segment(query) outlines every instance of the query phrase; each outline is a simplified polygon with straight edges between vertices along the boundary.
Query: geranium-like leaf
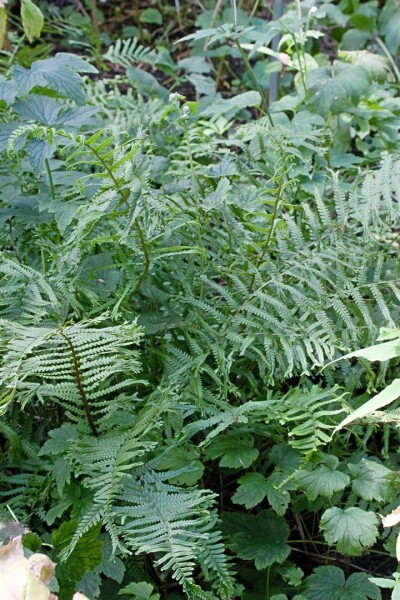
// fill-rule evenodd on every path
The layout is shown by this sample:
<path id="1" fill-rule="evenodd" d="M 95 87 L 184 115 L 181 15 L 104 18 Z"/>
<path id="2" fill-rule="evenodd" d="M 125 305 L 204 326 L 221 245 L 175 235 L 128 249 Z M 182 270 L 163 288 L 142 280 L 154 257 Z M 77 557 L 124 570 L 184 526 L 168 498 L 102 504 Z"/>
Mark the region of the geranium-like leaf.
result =
<path id="1" fill-rule="evenodd" d="M 252 508 L 262 502 L 268 492 L 268 485 L 267 481 L 263 475 L 259 473 L 249 473 L 238 479 L 239 486 L 232 498 L 232 502 L 243 505 L 248 509 Z"/>
<path id="2" fill-rule="evenodd" d="M 343 490 L 350 482 L 349 476 L 326 465 L 322 465 L 311 471 L 305 470 L 299 471 L 296 475 L 296 480 L 300 488 L 305 491 L 306 495 L 311 501 L 321 496 L 330 498 L 335 492 Z"/>
<path id="3" fill-rule="evenodd" d="M 259 452 L 254 447 L 254 438 L 250 434 L 239 432 L 232 432 L 218 437 L 211 443 L 206 452 L 206 459 L 213 459 L 221 457 L 220 466 L 231 468 L 241 468 L 246 469 L 257 459 Z"/>
<path id="4" fill-rule="evenodd" d="M 375 542 L 378 535 L 377 524 L 378 520 L 375 514 L 361 509 L 357 507 L 351 507 L 344 509 L 336 507 L 326 510 L 321 518 L 320 527 L 324 534 L 325 540 L 330 544 L 337 544 L 338 551 L 345 555 L 356 556 L 361 555 L 364 548 L 371 547 Z"/>
<path id="5" fill-rule="evenodd" d="M 76 583 L 80 581 L 86 573 L 91 571 L 102 562 L 103 554 L 103 541 L 99 539 L 101 525 L 99 524 L 88 530 L 79 540 L 74 549 L 65 562 L 58 562 L 56 572 L 57 579 L 60 584 L 60 600 L 67 599 L 70 593 L 75 590 Z M 73 520 L 62 524 L 59 529 L 53 532 L 52 537 L 52 541 L 55 552 L 57 556 L 68 547 L 76 531 L 78 523 Z"/>
<path id="6" fill-rule="evenodd" d="M 283 563 L 290 553 L 290 547 L 287 543 L 289 528 L 285 520 L 269 510 L 262 510 L 256 515 L 249 515 L 234 513 L 226 513 L 222 515 L 223 532 L 228 537 L 227 546 L 240 558 L 246 560 L 253 560 L 257 569 L 261 570 L 275 563 Z"/>
<path id="7" fill-rule="evenodd" d="M 339 62 L 335 62 L 333 66 L 326 66 L 310 71 L 307 77 L 308 95 L 308 105 L 313 107 L 315 111 L 324 116 L 331 114 L 338 114 L 344 111 L 349 107 L 357 103 L 360 98 L 368 91 L 370 84 L 370 77 L 367 71 L 363 67 Z"/>
<path id="8" fill-rule="evenodd" d="M 353 477 L 352 486 L 353 491 L 366 500 L 377 500 L 375 501 L 389 500 L 393 492 L 393 482 L 395 475 L 391 470 L 374 461 L 364 459 L 356 464 L 349 464 L 348 467 Z"/>
<path id="9" fill-rule="evenodd" d="M 352 575 L 346 580 L 343 570 L 337 567 L 331 566 L 323 566 L 315 569 L 313 574 L 306 578 L 305 583 L 305 592 L 303 592 L 307 600 L 380 600 L 381 596 L 379 589 L 375 584 L 370 582 L 367 575 L 363 573 L 357 573 Z"/>

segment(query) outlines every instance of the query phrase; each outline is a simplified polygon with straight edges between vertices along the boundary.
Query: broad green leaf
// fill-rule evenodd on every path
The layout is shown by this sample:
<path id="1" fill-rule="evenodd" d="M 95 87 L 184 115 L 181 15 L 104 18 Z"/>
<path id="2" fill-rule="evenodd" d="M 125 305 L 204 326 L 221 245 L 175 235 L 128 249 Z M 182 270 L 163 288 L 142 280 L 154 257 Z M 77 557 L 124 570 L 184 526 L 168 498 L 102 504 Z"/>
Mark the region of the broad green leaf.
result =
<path id="1" fill-rule="evenodd" d="M 374 500 L 378 501 L 389 500 L 393 493 L 393 485 L 396 474 L 379 463 L 370 460 L 362 459 L 358 464 L 347 464 L 352 476 L 352 490 L 366 500 Z"/>
<path id="2" fill-rule="evenodd" d="M 377 411 L 393 402 L 395 400 L 400 396 L 400 379 L 396 379 L 381 392 L 353 412 L 340 423 L 335 430 L 336 432 L 346 426 L 358 419 L 363 418 L 375 411 Z"/>
<path id="3" fill-rule="evenodd" d="M 50 125 L 55 124 L 57 121 L 59 113 L 62 109 L 62 105 L 58 100 L 42 95 L 34 94 L 30 94 L 28 99 L 20 99 L 14 104 L 13 109 L 17 114 L 26 119 L 39 122 L 43 124 Z"/>
<path id="4" fill-rule="evenodd" d="M 322 465 L 312 470 L 301 470 L 296 474 L 295 479 L 300 489 L 304 490 L 309 500 L 314 500 L 319 496 L 330 498 L 335 492 L 343 490 L 350 482 L 349 476 L 327 465 Z"/>
<path id="5" fill-rule="evenodd" d="M 62 233 L 64 233 L 69 224 L 72 222 L 80 206 L 77 202 L 70 201 L 52 200 L 50 197 L 48 200 L 40 203 L 40 209 L 43 210 L 47 209 L 49 213 L 53 214 L 59 230 Z"/>
<path id="6" fill-rule="evenodd" d="M 400 6 L 398 0 L 386 0 L 380 13 L 379 24 L 380 33 L 384 37 L 386 45 L 393 54 L 396 54 L 400 46 Z"/>
<path id="7" fill-rule="evenodd" d="M 118 592 L 118 595 L 130 595 L 132 600 L 159 600 L 160 596 L 158 593 L 153 593 L 154 586 L 146 582 L 130 583 Z"/>
<path id="8" fill-rule="evenodd" d="M 367 575 L 363 573 L 352 574 L 346 581 L 343 570 L 334 566 L 322 566 L 316 568 L 313 574 L 307 577 L 305 581 L 305 589 L 304 593 L 307 600 L 380 600 L 381 597 L 380 592 L 376 585 L 369 580 Z"/>
<path id="9" fill-rule="evenodd" d="M 31 0 L 21 0 L 21 17 L 23 29 L 25 34 L 29 41 L 29 42 L 33 42 L 35 39 L 40 37 L 44 22 L 43 14 L 37 5 Z"/>
<path id="10" fill-rule="evenodd" d="M 153 24 L 157 25 L 161 25 L 163 21 L 163 17 L 162 13 L 158 10 L 154 8 L 148 8 L 144 10 L 143 10 L 140 16 L 140 21 L 143 23 Z"/>
<path id="11" fill-rule="evenodd" d="M 3 75 L 0 75 L 0 100 L 2 100 L 8 105 L 12 104 L 18 95 L 18 89 L 14 82 L 10 80 L 10 81 L 6 79 Z"/>
<path id="12" fill-rule="evenodd" d="M 351 507 L 344 509 L 335 507 L 325 511 L 321 518 L 320 527 L 324 534 L 325 539 L 330 545 L 337 544 L 338 551 L 345 555 L 356 556 L 361 555 L 364 548 L 371 547 L 375 542 L 378 535 L 378 528 L 377 530 L 378 518 L 374 513 L 365 511 L 356 507 Z"/>
<path id="13" fill-rule="evenodd" d="M 381 83 L 385 82 L 391 72 L 387 58 L 381 55 L 375 54 L 366 50 L 362 50 L 358 51 L 339 51 L 338 56 L 346 61 L 364 68 L 371 75 L 373 79 Z"/>
<path id="14" fill-rule="evenodd" d="M 228 536 L 227 546 L 236 553 L 237 557 L 247 560 L 254 560 L 257 569 L 261 570 L 275 563 L 283 563 L 290 553 L 290 547 L 287 543 L 289 532 L 289 526 L 283 518 L 268 510 L 262 510 L 256 516 L 237 513 L 224 513 L 222 517 L 222 529 L 224 534 Z"/>
<path id="15" fill-rule="evenodd" d="M 219 466 L 231 468 L 241 468 L 246 469 L 257 459 L 259 454 L 258 450 L 254 448 L 254 438 L 250 434 L 238 432 L 232 432 L 227 434 L 221 435 L 214 439 L 206 451 L 206 460 L 222 457 Z"/>
<path id="16" fill-rule="evenodd" d="M 32 167 L 34 174 L 38 177 L 45 169 L 45 164 L 46 159 L 50 159 L 53 155 L 54 151 L 52 147 L 43 140 L 41 139 L 32 139 L 28 141 L 27 146 L 29 157 L 29 161 Z M 41 210 L 42 197 L 39 201 L 39 210 Z"/>
<path id="17" fill-rule="evenodd" d="M 213 94 L 215 91 L 215 83 L 214 79 L 208 76 L 202 74 L 196 73 L 190 73 L 185 76 L 199 94 L 205 94 L 203 95 Z"/>
<path id="18" fill-rule="evenodd" d="M 167 89 L 160 85 L 157 79 L 150 73 L 136 67 L 130 66 L 126 72 L 128 79 L 134 87 L 140 93 L 147 97 L 155 97 L 166 98 L 168 94 Z"/>
<path id="19" fill-rule="evenodd" d="M 34 62 L 30 69 L 19 66 L 14 67 L 12 71 L 13 79 L 23 95 L 28 94 L 33 88 L 37 86 L 51 89 L 81 105 L 85 103 L 84 83 L 79 73 L 97 73 L 97 69 L 76 55 L 65 53 L 58 53 L 52 58 Z"/>
<path id="20" fill-rule="evenodd" d="M 309 72 L 307 76 L 308 98 L 307 102 L 315 111 L 324 116 L 331 114 L 339 114 L 355 104 L 368 90 L 370 86 L 370 78 L 368 73 L 363 67 L 339 62 L 335 62 L 333 66 L 320 67 Z"/>
<path id="21" fill-rule="evenodd" d="M 184 447 L 175 448 L 166 454 L 157 465 L 157 470 L 168 471 L 168 470 L 172 471 L 184 469 L 190 466 L 190 470 L 188 470 L 170 478 L 169 481 L 174 484 L 179 485 L 186 485 L 191 486 L 195 485 L 202 476 L 204 472 L 204 467 L 202 463 L 199 459 L 200 454 L 198 450 L 195 446 L 189 444 Z"/>
<path id="22" fill-rule="evenodd" d="M 77 542 L 72 552 L 64 562 L 57 561 L 56 576 L 61 588 L 60 596 L 59 600 L 67 600 L 70 593 L 74 591 L 77 582 L 81 581 L 85 574 L 91 571 L 100 564 L 103 558 L 103 542 L 99 538 L 101 523 L 88 530 Z M 74 520 L 68 522 L 64 522 L 52 535 L 52 543 L 57 557 L 69 547 L 78 526 L 78 522 Z"/>
<path id="23" fill-rule="evenodd" d="M 231 499 L 233 503 L 243 505 L 248 509 L 252 508 L 262 502 L 268 492 L 268 483 L 264 476 L 260 473 L 249 473 L 238 479 L 239 487 Z"/>
<path id="24" fill-rule="evenodd" d="M 42 546 L 42 541 L 38 535 L 32 532 L 28 532 L 22 536 L 22 543 L 24 547 L 34 553 L 39 551 Z"/>
<path id="25" fill-rule="evenodd" d="M 100 537 L 104 544 L 103 549 L 103 559 L 96 569 L 96 571 L 117 582 L 121 584 L 125 573 L 125 565 L 121 559 L 113 553 L 112 544 L 110 538 L 107 534 L 101 534 Z"/>
<path id="26" fill-rule="evenodd" d="M 259 93 L 255 91 L 250 91 L 239 94 L 228 99 L 218 99 L 209 106 L 201 111 L 201 115 L 216 118 L 223 116 L 228 119 L 233 117 L 242 110 L 250 107 L 259 106 L 261 103 L 261 97 Z"/>
<path id="27" fill-rule="evenodd" d="M 278 515 L 283 516 L 285 513 L 290 503 L 290 498 L 289 489 L 294 489 L 293 481 L 288 480 L 287 474 L 281 473 L 276 469 L 267 479 L 267 499 L 272 508 Z"/>

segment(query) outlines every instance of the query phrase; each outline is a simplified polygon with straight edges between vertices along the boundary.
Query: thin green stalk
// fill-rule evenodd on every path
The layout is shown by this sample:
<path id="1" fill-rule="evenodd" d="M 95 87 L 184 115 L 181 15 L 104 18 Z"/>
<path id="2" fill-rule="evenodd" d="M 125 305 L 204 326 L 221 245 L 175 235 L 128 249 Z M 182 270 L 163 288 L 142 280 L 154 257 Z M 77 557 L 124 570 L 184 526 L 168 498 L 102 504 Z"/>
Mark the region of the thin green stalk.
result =
<path id="1" fill-rule="evenodd" d="M 49 161 L 46 157 L 45 162 L 46 168 L 49 179 L 50 189 L 50 193 L 53 201 L 54 199 L 55 201 L 55 192 L 54 183 L 53 181 L 51 169 L 49 163 Z"/>
<path id="2" fill-rule="evenodd" d="M 240 44 L 239 40 L 236 37 L 233 41 L 238 49 L 246 67 L 246 69 L 253 82 L 253 83 L 260 95 L 263 109 L 271 125 L 274 126 L 274 124 L 265 95 L 254 73 L 247 55 Z"/>
<path id="3" fill-rule="evenodd" d="M 193 194 L 197 199 L 197 185 L 195 171 L 194 166 L 194 162 L 192 153 L 190 137 L 189 130 L 187 123 L 185 119 L 183 119 L 183 124 L 185 135 L 188 150 L 188 154 L 191 174 L 192 184 L 193 190 Z"/>
<path id="4" fill-rule="evenodd" d="M 147 245 L 143 230 L 140 225 L 138 218 L 135 218 L 135 225 L 139 235 L 141 246 L 142 251 L 144 256 L 144 267 L 143 271 L 136 284 L 132 292 L 133 295 L 137 293 L 148 274 L 150 267 L 151 262 L 150 260 L 150 256 Z"/>
<path id="5" fill-rule="evenodd" d="M 396 76 L 398 83 L 400 83 L 400 71 L 392 55 L 387 47 L 383 41 L 379 36 L 375 36 L 376 41 L 380 46 L 384 52 L 390 63 Z"/>
<path id="6" fill-rule="evenodd" d="M 275 226 L 278 210 L 284 187 L 283 177 L 282 175 L 277 196 L 275 201 L 274 208 L 270 225 L 265 243 L 263 249 L 256 262 L 255 266 L 255 270 L 257 270 L 261 264 L 264 258 L 272 237 Z M 256 275 L 256 273 L 253 273 L 249 289 L 249 292 L 252 293 L 254 286 Z"/>
<path id="7" fill-rule="evenodd" d="M 269 600 L 270 596 L 270 574 L 271 568 L 269 565 L 266 572 L 266 600 Z"/>

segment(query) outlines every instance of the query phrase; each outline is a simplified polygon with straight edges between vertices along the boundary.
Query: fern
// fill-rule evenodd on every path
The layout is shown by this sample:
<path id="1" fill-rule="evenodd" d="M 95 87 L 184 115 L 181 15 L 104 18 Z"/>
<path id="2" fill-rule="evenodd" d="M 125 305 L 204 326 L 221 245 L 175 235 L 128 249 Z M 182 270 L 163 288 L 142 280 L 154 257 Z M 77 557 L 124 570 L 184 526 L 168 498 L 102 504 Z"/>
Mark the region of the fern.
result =
<path id="1" fill-rule="evenodd" d="M 146 63 L 156 67 L 158 59 L 157 52 L 140 44 L 137 38 L 129 38 L 124 40 L 118 39 L 115 44 L 111 45 L 104 56 L 106 60 L 112 63 L 120 65 L 126 68 L 134 64 L 141 63 Z"/>
<path id="2" fill-rule="evenodd" d="M 43 403 L 50 401 L 57 402 L 67 413 L 73 421 L 85 423 L 96 436 L 101 431 L 112 414 L 112 408 L 109 401 L 110 394 L 116 394 L 115 401 L 118 406 L 119 393 L 135 384 L 135 376 L 139 369 L 138 356 L 133 350 L 128 355 L 123 350 L 137 344 L 140 339 L 140 331 L 135 324 L 112 327 L 94 328 L 102 319 L 94 321 L 56 328 L 38 328 L 22 326 L 12 322 L 3 321 L 2 326 L 3 339 L 9 340 L 3 352 L 0 377 L 3 390 L 1 400 L 3 412 L 14 398 L 24 405 L 37 399 Z"/>

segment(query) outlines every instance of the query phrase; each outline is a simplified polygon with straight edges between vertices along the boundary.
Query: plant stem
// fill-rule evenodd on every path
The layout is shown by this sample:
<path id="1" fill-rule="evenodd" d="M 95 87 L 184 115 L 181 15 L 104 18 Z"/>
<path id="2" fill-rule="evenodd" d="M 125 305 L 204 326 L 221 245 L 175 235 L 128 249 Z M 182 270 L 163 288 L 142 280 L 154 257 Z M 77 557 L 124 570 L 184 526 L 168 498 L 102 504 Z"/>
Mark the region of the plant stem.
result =
<path id="1" fill-rule="evenodd" d="M 51 169 L 49 163 L 49 161 L 46 157 L 45 162 L 46 168 L 49 179 L 50 189 L 50 193 L 53 201 L 54 199 L 55 201 L 55 192 L 54 183 L 53 181 Z"/>
<path id="2" fill-rule="evenodd" d="M 141 244 L 141 248 L 144 256 L 144 269 L 135 286 L 131 294 L 137 293 L 146 278 L 150 268 L 150 257 L 144 233 L 140 225 L 138 218 L 135 218 L 135 225 L 138 232 Z"/>
<path id="3" fill-rule="evenodd" d="M 400 71 L 392 55 L 386 45 L 383 41 L 379 36 L 375 36 L 376 41 L 380 46 L 384 52 L 390 63 L 396 76 L 398 83 L 400 83 Z"/>
<path id="4" fill-rule="evenodd" d="M 269 121 L 272 127 L 274 124 L 265 95 L 256 77 L 255 76 L 249 60 L 238 39 L 236 37 L 233 41 L 238 49 L 245 64 L 247 70 L 252 80 L 254 85 L 259 93 L 261 97 L 262 106 Z"/>

